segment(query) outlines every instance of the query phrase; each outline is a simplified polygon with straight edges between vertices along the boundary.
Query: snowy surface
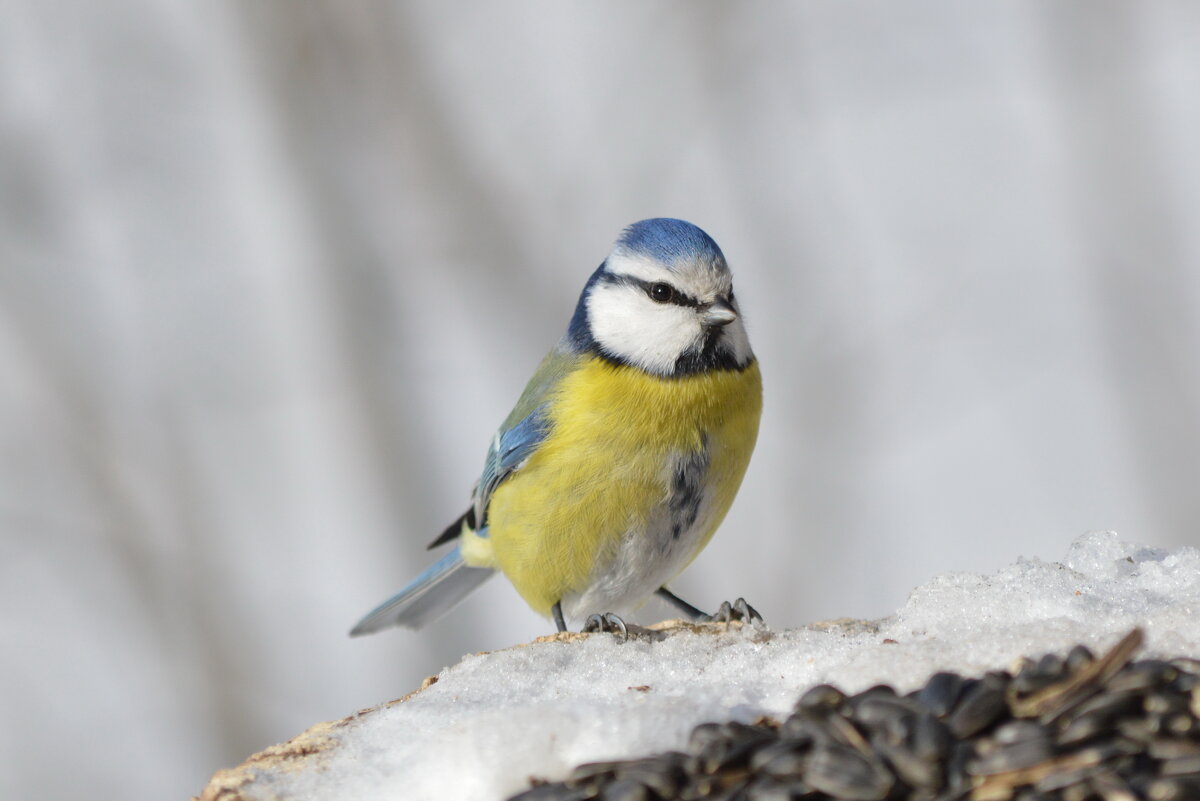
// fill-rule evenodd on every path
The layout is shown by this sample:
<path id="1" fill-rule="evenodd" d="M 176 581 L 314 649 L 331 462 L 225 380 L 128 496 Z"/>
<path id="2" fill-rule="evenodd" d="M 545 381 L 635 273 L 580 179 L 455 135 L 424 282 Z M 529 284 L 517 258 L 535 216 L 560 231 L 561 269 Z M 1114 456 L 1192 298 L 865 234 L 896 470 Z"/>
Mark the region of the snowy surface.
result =
<path id="1" fill-rule="evenodd" d="M 1025 559 L 992 575 L 945 574 L 916 589 L 894 617 L 875 623 L 848 621 L 777 632 L 761 626 L 718 633 L 683 631 L 663 639 L 620 642 L 605 634 L 569 641 L 546 641 L 498 652 L 469 656 L 441 673 L 438 682 L 404 702 L 365 712 L 333 735 L 339 742 L 308 769 L 267 775 L 241 790 L 247 798 L 329 798 L 357 799 L 499 799 L 527 787 L 529 776 L 557 779 L 578 763 L 683 747 L 692 726 L 703 721 L 786 714 L 800 693 L 813 684 L 830 681 L 851 692 L 885 681 L 905 691 L 921 685 L 932 671 L 948 669 L 970 674 L 1009 666 L 1017 657 L 1064 650 L 1077 641 L 1102 650 L 1135 625 L 1146 629 L 1148 653 L 1200 656 L 1200 551 L 1190 547 L 1165 552 L 1130 544 L 1107 532 L 1077 539 L 1061 564 Z"/>

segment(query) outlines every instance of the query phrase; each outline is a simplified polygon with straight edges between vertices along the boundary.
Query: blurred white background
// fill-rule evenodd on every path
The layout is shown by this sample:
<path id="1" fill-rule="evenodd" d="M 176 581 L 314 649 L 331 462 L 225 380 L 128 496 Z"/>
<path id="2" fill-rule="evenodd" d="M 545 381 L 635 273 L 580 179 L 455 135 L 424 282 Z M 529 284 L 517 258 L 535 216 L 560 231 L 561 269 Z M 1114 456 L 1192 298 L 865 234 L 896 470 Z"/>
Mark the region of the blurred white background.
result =
<path id="1" fill-rule="evenodd" d="M 675 588 L 703 607 L 744 594 L 779 628 L 836 616 L 886 616 L 916 584 L 941 571 L 993 571 L 1022 556 L 1060 559 L 1073 536 L 1102 527 L 1159 547 L 1200 542 L 1200 5 L 1190 2 L 863 3 L 511 2 L 500 4 L 3 0 L 0 20 L 0 798 L 186 798 L 214 771 L 318 722 L 399 696 L 464 653 L 503 647 L 553 630 L 497 579 L 432 629 L 348 640 L 348 626 L 430 561 L 423 547 L 464 507 L 491 434 L 567 321 L 579 290 L 623 225 L 646 216 L 682 216 L 709 230 L 730 259 L 767 386 L 759 450 L 726 526 Z"/>

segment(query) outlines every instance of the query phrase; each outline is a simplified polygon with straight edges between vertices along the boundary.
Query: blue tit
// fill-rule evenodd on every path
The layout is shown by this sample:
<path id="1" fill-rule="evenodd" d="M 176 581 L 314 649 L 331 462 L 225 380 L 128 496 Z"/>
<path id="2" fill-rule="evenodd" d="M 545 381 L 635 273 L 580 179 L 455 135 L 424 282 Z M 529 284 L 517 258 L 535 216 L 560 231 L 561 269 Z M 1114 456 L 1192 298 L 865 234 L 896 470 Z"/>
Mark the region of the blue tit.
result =
<path id="1" fill-rule="evenodd" d="M 566 333 L 540 365 L 490 445 L 469 509 L 429 546 L 454 543 L 450 551 L 404 589 L 364 617 L 350 633 L 355 636 L 395 625 L 418 628 L 445 613 L 498 570 L 537 613 L 552 617 L 561 632 L 569 619 L 623 625 L 618 615 L 631 612 L 656 593 L 694 618 L 703 614 L 665 588 L 706 546 L 735 498 L 755 444 L 761 411 L 761 377 L 733 290 L 731 273 L 719 245 L 699 227 L 677 219 L 657 218 L 629 225 L 584 286 Z M 739 598 L 739 610 L 752 613 Z"/>

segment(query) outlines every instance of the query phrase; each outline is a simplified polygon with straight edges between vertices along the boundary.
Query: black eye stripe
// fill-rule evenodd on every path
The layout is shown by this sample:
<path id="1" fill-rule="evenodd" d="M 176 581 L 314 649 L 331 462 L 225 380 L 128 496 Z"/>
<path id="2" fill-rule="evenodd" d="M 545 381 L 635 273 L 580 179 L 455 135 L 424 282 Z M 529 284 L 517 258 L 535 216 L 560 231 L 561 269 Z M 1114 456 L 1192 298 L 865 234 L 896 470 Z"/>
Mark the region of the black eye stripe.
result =
<path id="1" fill-rule="evenodd" d="M 639 288 L 653 299 L 652 289 L 656 286 L 662 284 L 671 288 L 673 294 L 668 300 L 660 302 L 693 308 L 700 308 L 702 304 L 693 297 L 687 294 L 668 282 L 660 281 L 649 281 L 631 276 L 608 273 L 601 279 L 607 284 L 622 284 Z"/>
<path id="2" fill-rule="evenodd" d="M 691 296 L 676 289 L 675 296 L 671 302 L 677 305 L 693 308 L 701 308 L 702 304 L 698 300 Z"/>
<path id="3" fill-rule="evenodd" d="M 670 284 L 666 282 L 654 282 L 644 281 L 640 279 L 632 279 L 635 284 L 640 287 L 654 300 L 654 288 L 660 285 L 664 285 L 668 287 L 672 290 L 671 296 L 664 302 L 685 307 L 695 308 L 699 308 L 701 304 L 694 298 Z"/>

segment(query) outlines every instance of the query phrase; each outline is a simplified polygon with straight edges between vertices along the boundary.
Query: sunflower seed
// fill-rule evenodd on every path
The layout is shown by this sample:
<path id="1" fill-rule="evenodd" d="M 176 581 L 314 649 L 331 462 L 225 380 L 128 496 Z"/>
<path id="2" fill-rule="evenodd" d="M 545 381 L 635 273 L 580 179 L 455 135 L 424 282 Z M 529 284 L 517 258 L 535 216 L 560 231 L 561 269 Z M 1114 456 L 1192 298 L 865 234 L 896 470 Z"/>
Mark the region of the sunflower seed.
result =
<path id="1" fill-rule="evenodd" d="M 596 798 L 618 801 L 782 801 L 828 799 L 847 801 L 1193 801 L 1200 799 L 1200 661 L 1191 658 L 1131 660 L 1142 639 L 1136 629 L 1100 656 L 1080 646 L 1066 654 L 1021 660 L 1012 670 L 967 678 L 951 672 L 936 673 L 919 689 L 902 696 L 885 684 L 849 696 L 829 684 L 811 688 L 797 701 L 794 713 L 782 723 L 703 723 L 692 731 L 687 752 L 669 752 L 636 760 L 590 763 L 575 768 L 564 783 L 540 784 L 515 797 L 525 801 L 583 801 Z"/>

